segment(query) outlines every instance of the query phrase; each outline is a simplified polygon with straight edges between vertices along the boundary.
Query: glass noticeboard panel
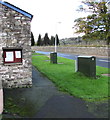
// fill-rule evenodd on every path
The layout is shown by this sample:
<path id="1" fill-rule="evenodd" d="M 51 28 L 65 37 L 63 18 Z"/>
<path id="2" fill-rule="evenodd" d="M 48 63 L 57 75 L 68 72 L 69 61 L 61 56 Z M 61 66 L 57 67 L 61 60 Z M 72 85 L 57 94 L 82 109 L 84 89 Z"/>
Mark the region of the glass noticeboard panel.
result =
<path id="1" fill-rule="evenodd" d="M 5 62 L 10 62 L 14 61 L 14 57 L 13 52 L 6 52 L 6 55 Z"/>
<path id="2" fill-rule="evenodd" d="M 15 51 L 15 54 L 16 58 L 21 58 L 21 51 Z"/>

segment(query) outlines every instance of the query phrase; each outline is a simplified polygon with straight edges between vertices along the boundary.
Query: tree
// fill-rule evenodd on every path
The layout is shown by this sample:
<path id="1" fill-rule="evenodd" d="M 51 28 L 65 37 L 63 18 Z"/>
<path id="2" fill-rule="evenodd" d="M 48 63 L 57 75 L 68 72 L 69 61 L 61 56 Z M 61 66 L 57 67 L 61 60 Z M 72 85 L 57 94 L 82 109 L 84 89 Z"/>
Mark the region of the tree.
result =
<path id="1" fill-rule="evenodd" d="M 53 36 L 51 36 L 50 45 L 55 45 L 55 37 Z"/>
<path id="2" fill-rule="evenodd" d="M 49 45 L 50 39 L 49 41 L 48 33 L 46 33 L 44 37 L 43 45 L 46 45 L 44 46 Z"/>
<path id="3" fill-rule="evenodd" d="M 41 35 L 39 33 L 37 44 L 37 46 L 41 46 L 42 42 Z"/>
<path id="4" fill-rule="evenodd" d="M 56 33 L 56 44 L 59 45 L 60 45 L 58 35 Z"/>
<path id="5" fill-rule="evenodd" d="M 95 39 L 102 40 L 106 40 L 107 44 L 109 44 L 110 42 L 109 36 L 110 37 L 109 31 L 110 27 L 110 20 L 108 18 L 107 12 L 106 1 L 103 0 L 103 1 L 98 2 L 94 0 L 94 2 L 90 0 L 85 0 L 87 1 L 82 1 L 82 3 L 87 5 L 88 9 L 91 9 L 89 10 L 93 13 L 87 16 L 88 17 L 79 18 L 74 21 L 76 24 L 75 23 L 76 33 L 84 33 L 83 40 L 97 40 Z"/>
<path id="6" fill-rule="evenodd" d="M 34 46 L 35 44 L 35 42 L 34 37 L 32 31 L 31 34 L 31 46 Z"/>

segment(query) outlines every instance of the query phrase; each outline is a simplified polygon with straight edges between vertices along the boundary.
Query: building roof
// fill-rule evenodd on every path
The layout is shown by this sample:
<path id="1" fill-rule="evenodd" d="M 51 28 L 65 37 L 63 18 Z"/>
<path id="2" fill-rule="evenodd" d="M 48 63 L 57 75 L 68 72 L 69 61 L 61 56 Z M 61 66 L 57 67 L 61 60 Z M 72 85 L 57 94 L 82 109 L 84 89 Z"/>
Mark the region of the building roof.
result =
<path id="1" fill-rule="evenodd" d="M 25 16 L 29 17 L 31 20 L 33 17 L 33 15 L 15 6 L 9 3 L 4 1 L 5 2 L 1 1 L 0 0 L 0 4 L 5 5 L 5 6 L 10 8 L 13 9 L 13 10 L 18 12 L 24 15 Z"/>

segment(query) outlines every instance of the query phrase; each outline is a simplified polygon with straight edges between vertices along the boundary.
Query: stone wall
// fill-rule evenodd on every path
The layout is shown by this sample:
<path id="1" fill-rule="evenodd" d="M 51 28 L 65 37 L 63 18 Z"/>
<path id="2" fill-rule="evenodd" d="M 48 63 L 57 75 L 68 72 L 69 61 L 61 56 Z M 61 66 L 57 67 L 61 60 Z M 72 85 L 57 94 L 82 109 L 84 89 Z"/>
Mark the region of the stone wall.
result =
<path id="1" fill-rule="evenodd" d="M 67 53 L 75 54 L 80 55 L 87 55 L 100 56 L 104 56 L 108 57 L 108 56 L 110 52 L 110 48 L 106 47 L 62 47 L 58 46 L 57 49 L 58 52 Z M 43 46 L 37 47 L 39 46 L 36 46 L 32 47 L 32 50 L 35 51 L 43 51 L 54 52 L 54 46 Z"/>
<path id="2" fill-rule="evenodd" d="M 28 85 L 32 85 L 32 73 L 31 56 L 31 38 L 30 23 L 31 19 L 11 9 L 6 7 L 6 6 L 0 4 L 0 78 L 3 82 L 3 87 L 9 88 L 11 87 L 15 88 L 16 87 L 24 87 Z M 5 47 L 12 48 L 10 47 L 19 48 L 23 47 L 22 51 L 22 55 L 23 63 L 21 64 L 16 64 L 4 65 L 3 60 L 3 52 L 2 48 Z"/>

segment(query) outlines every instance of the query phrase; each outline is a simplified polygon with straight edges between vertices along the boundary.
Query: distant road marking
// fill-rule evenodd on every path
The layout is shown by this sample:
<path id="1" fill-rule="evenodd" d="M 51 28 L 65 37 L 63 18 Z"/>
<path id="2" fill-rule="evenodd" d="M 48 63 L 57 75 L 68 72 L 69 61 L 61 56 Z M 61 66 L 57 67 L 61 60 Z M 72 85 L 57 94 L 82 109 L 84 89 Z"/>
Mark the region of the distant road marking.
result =
<path id="1" fill-rule="evenodd" d="M 110 61 L 106 60 L 100 60 L 98 61 L 106 62 L 110 62 Z"/>

